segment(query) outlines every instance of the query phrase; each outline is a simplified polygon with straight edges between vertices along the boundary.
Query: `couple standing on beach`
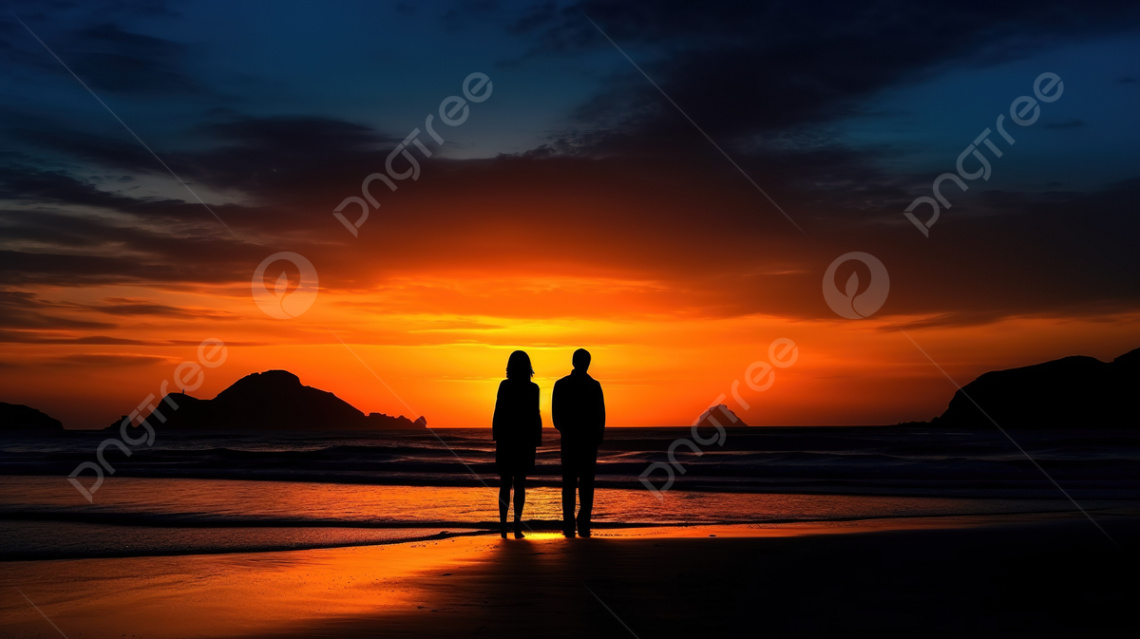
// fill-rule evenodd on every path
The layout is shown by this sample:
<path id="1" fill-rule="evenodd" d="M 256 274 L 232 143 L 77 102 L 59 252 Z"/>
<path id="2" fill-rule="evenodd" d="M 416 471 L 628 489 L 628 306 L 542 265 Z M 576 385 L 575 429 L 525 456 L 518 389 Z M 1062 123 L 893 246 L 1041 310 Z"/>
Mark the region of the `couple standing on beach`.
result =
<path id="1" fill-rule="evenodd" d="M 561 432 L 563 535 L 590 537 L 591 518 L 597 450 L 603 439 L 605 420 L 605 409 L 601 385 L 587 374 L 591 359 L 590 352 L 579 348 L 572 356 L 573 372 L 555 383 L 551 409 L 554 426 Z M 528 354 L 516 350 L 509 357 L 505 379 L 500 383 L 494 412 L 492 433 L 496 446 L 496 467 L 500 475 L 499 506 L 501 534 L 507 536 L 507 518 L 511 487 L 515 489 L 514 508 L 514 536 L 522 539 L 522 514 L 525 502 L 526 477 L 535 466 L 536 449 L 542 442 L 542 425 L 539 407 L 539 386 L 530 380 L 534 373 Z M 575 519 L 575 488 L 580 492 L 581 509 Z"/>

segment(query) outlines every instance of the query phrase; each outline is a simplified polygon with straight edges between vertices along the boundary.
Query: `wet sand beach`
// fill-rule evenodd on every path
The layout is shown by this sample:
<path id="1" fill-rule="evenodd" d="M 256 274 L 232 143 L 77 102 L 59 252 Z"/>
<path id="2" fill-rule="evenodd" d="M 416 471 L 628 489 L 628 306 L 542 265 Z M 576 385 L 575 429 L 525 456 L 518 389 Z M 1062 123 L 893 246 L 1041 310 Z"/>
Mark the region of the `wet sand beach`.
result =
<path id="1" fill-rule="evenodd" d="M 838 633 L 885 636 L 1132 636 L 1139 625 L 1133 607 L 1140 590 L 1135 579 L 1140 521 L 1130 513 L 1099 513 L 1098 520 L 1112 536 L 1112 542 L 1080 515 L 909 518 L 774 525 L 707 526 L 601 530 L 591 539 L 566 540 L 554 533 L 538 532 L 521 541 L 486 535 L 374 546 L 278 552 L 47 561 L 5 562 L 0 608 L 0 635 L 15 637 L 357 637 L 588 636 L 611 637 L 709 636 L 833 636 Z"/>

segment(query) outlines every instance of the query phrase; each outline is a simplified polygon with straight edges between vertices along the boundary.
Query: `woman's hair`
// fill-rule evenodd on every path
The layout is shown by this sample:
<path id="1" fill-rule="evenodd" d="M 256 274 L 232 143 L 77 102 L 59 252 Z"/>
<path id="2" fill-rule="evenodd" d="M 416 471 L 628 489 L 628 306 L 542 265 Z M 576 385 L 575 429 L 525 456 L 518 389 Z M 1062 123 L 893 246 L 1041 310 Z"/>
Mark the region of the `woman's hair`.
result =
<path id="1" fill-rule="evenodd" d="M 530 359 L 526 352 L 519 350 L 511 353 L 508 360 L 506 371 L 506 375 L 508 379 L 516 380 L 529 380 L 534 374 Z"/>

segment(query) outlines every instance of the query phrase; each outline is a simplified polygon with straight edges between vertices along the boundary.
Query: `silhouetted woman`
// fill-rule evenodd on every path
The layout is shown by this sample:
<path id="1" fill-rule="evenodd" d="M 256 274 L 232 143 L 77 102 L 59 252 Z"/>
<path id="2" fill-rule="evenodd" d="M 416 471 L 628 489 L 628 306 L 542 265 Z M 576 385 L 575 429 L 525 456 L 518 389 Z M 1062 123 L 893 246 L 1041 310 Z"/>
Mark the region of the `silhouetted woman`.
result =
<path id="1" fill-rule="evenodd" d="M 511 487 L 515 488 L 514 509 L 514 533 L 516 538 L 523 538 L 521 523 L 525 499 L 525 486 L 527 474 L 533 470 L 535 464 L 536 448 L 541 444 L 541 418 L 539 410 L 539 386 L 530 380 L 534 373 L 529 357 L 524 351 L 515 351 L 510 355 L 506 370 L 506 378 L 499 386 L 493 419 L 493 438 L 496 443 L 496 467 L 501 479 L 499 495 L 499 505 L 501 534 L 505 539 L 507 532 L 506 523 Z"/>

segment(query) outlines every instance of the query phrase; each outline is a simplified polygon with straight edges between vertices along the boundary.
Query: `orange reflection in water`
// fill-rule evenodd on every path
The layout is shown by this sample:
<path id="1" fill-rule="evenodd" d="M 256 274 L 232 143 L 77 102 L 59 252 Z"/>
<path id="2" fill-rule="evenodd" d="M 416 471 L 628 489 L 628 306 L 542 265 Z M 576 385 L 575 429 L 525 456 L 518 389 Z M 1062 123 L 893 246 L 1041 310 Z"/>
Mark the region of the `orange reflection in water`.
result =
<path id="1" fill-rule="evenodd" d="M 49 636 L 51 629 L 42 616 L 19 595 L 16 586 L 68 636 L 119 638 L 125 636 L 160 637 L 211 637 L 270 634 L 322 619 L 421 611 L 436 580 L 449 578 L 449 573 L 500 542 L 499 538 L 462 538 L 394 545 L 290 552 L 36 562 L 14 562 L 6 566 L 2 584 L 7 592 L 0 600 L 0 636 Z"/>

